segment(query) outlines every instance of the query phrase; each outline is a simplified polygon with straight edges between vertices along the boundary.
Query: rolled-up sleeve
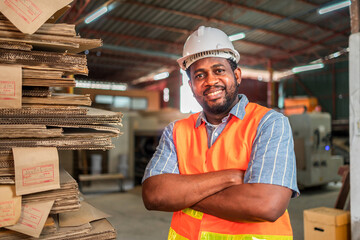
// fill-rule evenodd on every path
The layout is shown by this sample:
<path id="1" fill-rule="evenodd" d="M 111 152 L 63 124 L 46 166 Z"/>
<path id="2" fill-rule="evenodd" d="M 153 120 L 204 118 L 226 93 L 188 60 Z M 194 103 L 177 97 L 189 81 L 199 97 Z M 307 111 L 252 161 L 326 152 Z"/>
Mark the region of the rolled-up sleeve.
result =
<path id="1" fill-rule="evenodd" d="M 149 177 L 157 175 L 166 173 L 170 173 L 179 174 L 179 171 L 176 150 L 173 139 L 173 130 L 175 122 L 172 122 L 165 128 L 161 137 L 159 143 L 153 156 L 146 167 L 144 175 L 142 181 L 143 182 Z"/>
<path id="2" fill-rule="evenodd" d="M 262 183 L 278 185 L 286 187 L 293 191 L 292 197 L 295 197 L 299 195 L 299 191 L 297 186 L 296 167 L 296 162 L 294 150 L 294 145 L 291 127 L 288 120 L 284 115 L 273 110 L 270 110 L 262 119 L 259 124 L 253 146 L 249 164 L 245 175 L 244 182 L 247 183 Z"/>

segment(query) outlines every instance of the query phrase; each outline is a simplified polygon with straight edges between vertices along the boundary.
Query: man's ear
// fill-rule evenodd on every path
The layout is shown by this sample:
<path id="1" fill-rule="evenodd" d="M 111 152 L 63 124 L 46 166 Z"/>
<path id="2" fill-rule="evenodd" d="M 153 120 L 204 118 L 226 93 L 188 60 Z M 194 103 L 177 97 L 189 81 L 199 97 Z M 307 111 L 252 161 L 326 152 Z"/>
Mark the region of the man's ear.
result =
<path id="1" fill-rule="evenodd" d="M 234 73 L 237 83 L 240 84 L 241 82 L 241 70 L 238 66 L 234 71 Z"/>

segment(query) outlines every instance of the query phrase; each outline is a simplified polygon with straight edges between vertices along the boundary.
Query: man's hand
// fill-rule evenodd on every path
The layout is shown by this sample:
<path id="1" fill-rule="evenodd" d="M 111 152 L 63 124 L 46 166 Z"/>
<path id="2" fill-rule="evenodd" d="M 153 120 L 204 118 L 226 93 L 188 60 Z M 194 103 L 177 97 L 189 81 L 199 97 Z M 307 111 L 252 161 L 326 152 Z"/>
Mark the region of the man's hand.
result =
<path id="1" fill-rule="evenodd" d="M 149 210 L 172 211 L 172 212 L 181 210 L 192 206 L 198 202 L 218 192 L 230 187 L 242 184 L 244 176 L 244 171 L 235 169 L 228 169 L 219 171 L 200 174 L 187 175 L 173 174 L 164 174 L 153 176 L 145 180 L 143 184 L 142 191 L 143 200 L 146 208 Z"/>

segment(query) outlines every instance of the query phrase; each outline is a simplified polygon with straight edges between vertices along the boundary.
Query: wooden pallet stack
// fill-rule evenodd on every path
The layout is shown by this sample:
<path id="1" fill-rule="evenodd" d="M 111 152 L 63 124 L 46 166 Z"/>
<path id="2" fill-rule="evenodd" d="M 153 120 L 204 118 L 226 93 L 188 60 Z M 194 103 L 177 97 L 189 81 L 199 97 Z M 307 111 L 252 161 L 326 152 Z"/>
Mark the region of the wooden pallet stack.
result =
<path id="1" fill-rule="evenodd" d="M 45 23 L 33 34 L 24 34 L 2 15 L 0 15 L 0 67 L 21 67 L 22 79 L 22 103 L 21 108 L 0 108 L 0 196 L 0 239 L 30 239 L 35 238 L 46 239 L 116 239 L 116 231 L 106 219 L 107 215 L 80 201 L 78 186 L 77 182 L 64 169 L 57 170 L 45 164 L 31 166 L 32 162 L 27 162 L 27 168 L 17 168 L 17 158 L 14 154 L 14 149 L 25 149 L 30 152 L 34 149 L 42 148 L 60 150 L 107 150 L 113 148 L 111 138 L 119 136 L 121 132 L 115 125 L 121 125 L 122 114 L 99 109 L 91 108 L 91 101 L 88 95 L 61 94 L 52 92 L 53 87 L 75 87 L 74 75 L 78 74 L 87 75 L 88 71 L 85 54 L 78 54 L 84 50 L 100 47 L 102 43 L 100 39 L 83 39 L 76 34 L 74 25 Z M 58 187 L 44 190 L 34 191 L 28 194 L 17 194 L 19 184 L 34 184 L 52 181 L 58 174 Z M 50 206 L 49 211 L 44 214 L 36 211 L 48 202 Z M 23 230 L 25 226 L 32 228 L 37 228 L 38 232 Z M 72 219 L 71 224 L 67 224 L 65 219 Z M 90 216 L 83 216 L 90 213 L 97 213 Z M 22 176 L 21 182 L 16 176 Z M 19 212 L 19 200 L 22 204 Z M 14 220 L 10 227 L 10 220 Z M 69 217 L 65 214 L 74 214 Z M 47 157 L 38 156 L 43 159 Z M 0 95 L 2 90 L 0 85 Z"/>

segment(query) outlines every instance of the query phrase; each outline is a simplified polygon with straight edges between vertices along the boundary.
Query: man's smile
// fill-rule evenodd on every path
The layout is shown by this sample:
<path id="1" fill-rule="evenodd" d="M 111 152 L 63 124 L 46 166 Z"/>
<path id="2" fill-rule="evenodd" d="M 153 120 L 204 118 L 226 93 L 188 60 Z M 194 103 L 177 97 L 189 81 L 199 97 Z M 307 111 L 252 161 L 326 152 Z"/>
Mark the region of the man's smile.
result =
<path id="1" fill-rule="evenodd" d="M 217 90 L 217 91 L 209 93 L 210 94 L 206 94 L 209 96 L 213 96 L 218 94 L 224 90 Z"/>
<path id="2" fill-rule="evenodd" d="M 214 87 L 210 87 L 206 89 L 203 93 L 204 96 L 208 96 L 210 97 L 215 96 L 221 93 L 225 90 L 225 88 L 221 86 L 212 86 Z"/>

